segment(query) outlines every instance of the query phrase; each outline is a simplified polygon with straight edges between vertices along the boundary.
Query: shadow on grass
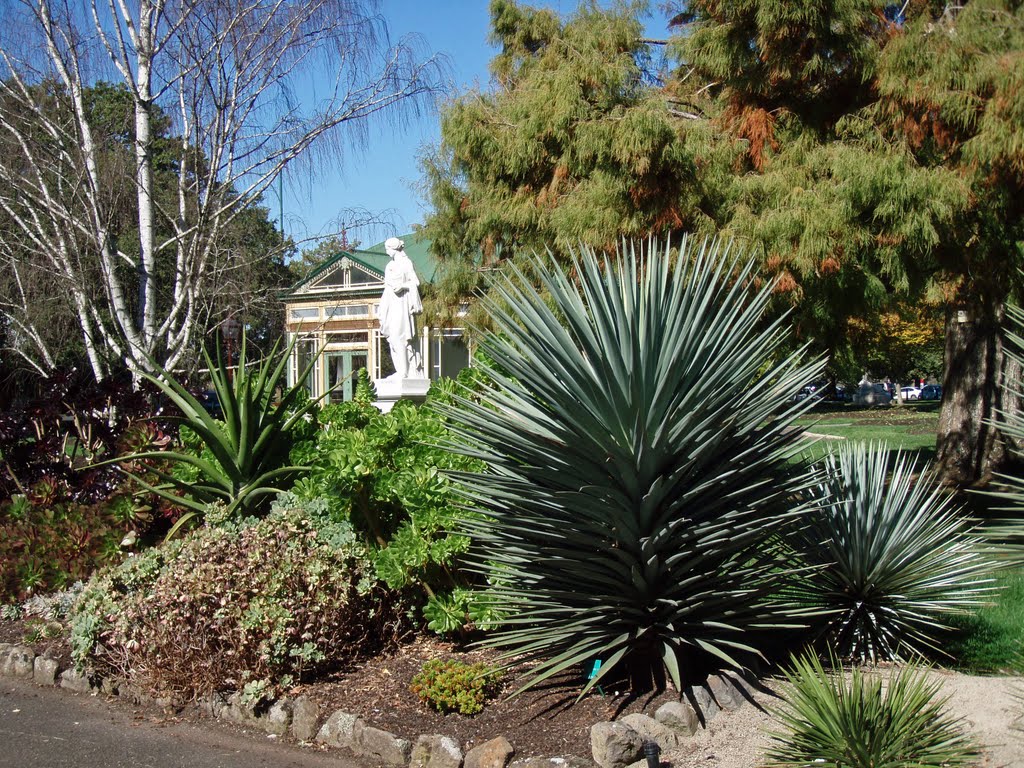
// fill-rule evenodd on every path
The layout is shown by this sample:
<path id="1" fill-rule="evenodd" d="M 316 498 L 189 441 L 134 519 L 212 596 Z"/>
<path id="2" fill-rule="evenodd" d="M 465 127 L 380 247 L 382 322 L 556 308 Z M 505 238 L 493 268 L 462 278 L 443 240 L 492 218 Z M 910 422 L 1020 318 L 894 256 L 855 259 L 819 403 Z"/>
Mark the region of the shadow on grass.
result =
<path id="1" fill-rule="evenodd" d="M 1022 650 L 1022 639 L 1017 630 L 1003 622 L 981 614 L 956 617 L 949 622 L 951 630 L 942 643 L 943 648 L 949 655 L 934 653 L 929 659 L 936 664 L 978 674 L 1024 674 L 1024 654 Z"/>

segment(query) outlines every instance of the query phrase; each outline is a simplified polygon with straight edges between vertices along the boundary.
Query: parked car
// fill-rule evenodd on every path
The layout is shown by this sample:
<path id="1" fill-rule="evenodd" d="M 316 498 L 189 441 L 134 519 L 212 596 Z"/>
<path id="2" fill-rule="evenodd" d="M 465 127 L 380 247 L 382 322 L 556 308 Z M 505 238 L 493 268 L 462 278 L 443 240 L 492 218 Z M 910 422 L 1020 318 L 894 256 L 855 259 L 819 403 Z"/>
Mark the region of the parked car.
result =
<path id="1" fill-rule="evenodd" d="M 942 386 L 937 384 L 930 384 L 923 387 L 920 393 L 919 399 L 924 400 L 942 400 Z"/>
<path id="2" fill-rule="evenodd" d="M 818 392 L 818 388 L 814 385 L 809 385 L 802 388 L 799 392 L 794 395 L 792 399 L 796 401 L 800 401 L 810 397 L 820 397 L 820 393 Z"/>
<path id="3" fill-rule="evenodd" d="M 906 386 L 901 389 L 901 399 L 905 401 L 916 400 L 920 399 L 921 393 L 921 389 L 915 386 Z"/>
<path id="4" fill-rule="evenodd" d="M 886 405 L 890 403 L 892 399 L 891 395 L 887 390 L 884 384 L 880 383 L 862 384 L 853 398 L 853 404 L 858 405 L 872 406 L 877 405 Z"/>

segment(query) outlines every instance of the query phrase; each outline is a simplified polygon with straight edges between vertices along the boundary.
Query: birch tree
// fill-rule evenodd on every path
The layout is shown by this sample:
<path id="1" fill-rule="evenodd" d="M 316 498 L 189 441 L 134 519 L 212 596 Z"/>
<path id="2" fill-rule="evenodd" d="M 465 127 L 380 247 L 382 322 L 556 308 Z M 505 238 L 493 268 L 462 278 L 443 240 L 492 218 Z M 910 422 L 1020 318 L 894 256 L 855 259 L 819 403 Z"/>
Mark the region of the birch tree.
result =
<path id="1" fill-rule="evenodd" d="M 152 360 L 172 369 L 192 347 L 206 308 L 221 238 L 238 216 L 258 201 L 286 168 L 300 162 L 307 173 L 364 138 L 375 120 L 401 118 L 427 106 L 439 88 L 441 68 L 437 59 L 418 60 L 407 41 L 391 46 L 375 0 L 19 0 L 11 3 L 0 36 L 0 259 L 12 286 L 1 310 L 20 353 L 43 373 L 53 366 L 53 356 L 28 309 L 42 274 L 74 312 L 86 357 L 98 380 L 124 364 L 134 370 L 149 368 Z M 125 138 L 130 151 L 123 163 L 101 130 L 88 98 L 90 87 L 105 80 L 127 89 L 134 118 Z M 158 185 L 157 144 L 172 184 Z M 133 227 L 114 226 L 126 204 L 132 211 Z"/>

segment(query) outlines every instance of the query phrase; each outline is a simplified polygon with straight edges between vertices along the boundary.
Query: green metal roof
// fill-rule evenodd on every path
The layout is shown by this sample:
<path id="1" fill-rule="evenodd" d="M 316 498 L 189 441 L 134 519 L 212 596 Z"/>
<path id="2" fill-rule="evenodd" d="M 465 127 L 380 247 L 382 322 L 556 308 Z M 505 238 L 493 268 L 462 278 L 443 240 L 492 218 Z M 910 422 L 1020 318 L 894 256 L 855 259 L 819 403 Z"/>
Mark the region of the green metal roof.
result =
<path id="1" fill-rule="evenodd" d="M 390 259 L 386 252 L 383 241 L 366 249 L 357 249 L 339 252 L 327 258 L 307 276 L 281 294 L 282 300 L 304 294 L 306 287 L 346 257 L 381 275 Z M 431 241 L 418 233 L 411 233 L 400 237 L 405 244 L 405 251 L 411 260 L 422 283 L 429 283 L 433 281 L 437 270 L 437 261 L 430 252 Z"/>
<path id="2" fill-rule="evenodd" d="M 404 250 L 412 262 L 421 281 L 425 283 L 432 283 L 439 264 L 431 253 L 432 241 L 418 232 L 400 236 L 405 245 Z M 382 272 L 388 261 L 383 241 L 377 244 L 357 253 L 358 257 L 371 254 L 377 258 L 383 258 L 380 268 Z M 367 266 L 373 266 L 368 261 Z"/>

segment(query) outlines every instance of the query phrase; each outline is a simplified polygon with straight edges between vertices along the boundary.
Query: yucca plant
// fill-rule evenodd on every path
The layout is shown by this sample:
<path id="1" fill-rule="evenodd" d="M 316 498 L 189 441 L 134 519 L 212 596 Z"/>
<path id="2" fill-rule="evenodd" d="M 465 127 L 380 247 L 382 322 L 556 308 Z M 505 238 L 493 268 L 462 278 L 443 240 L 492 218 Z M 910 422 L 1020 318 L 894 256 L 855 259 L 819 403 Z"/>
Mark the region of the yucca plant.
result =
<path id="1" fill-rule="evenodd" d="M 1009 513 L 1009 517 L 995 520 L 987 526 L 986 532 L 994 542 L 998 542 L 1001 553 L 1008 561 L 1018 565 L 1024 564 L 1024 477 L 1019 474 L 997 474 L 993 489 L 982 492 L 993 500 L 996 511 Z M 1024 367 L 1024 311 L 1020 307 L 1012 305 L 1007 307 L 1007 326 L 1005 338 L 1005 354 L 1015 365 L 1006 366 L 1002 386 L 1004 403 L 1024 403 L 1024 381 L 1020 378 Z M 1013 453 L 1018 468 L 1024 460 L 1024 414 L 1019 408 L 1011 408 L 999 412 L 994 424 L 1002 433 L 1009 450 Z"/>
<path id="2" fill-rule="evenodd" d="M 679 691 L 693 668 L 709 663 L 739 666 L 754 649 L 751 632 L 786 622 L 780 607 L 768 599 L 780 572 L 772 539 L 800 509 L 787 504 L 808 479 L 786 463 L 800 437 L 792 422 L 810 404 L 793 402 L 792 395 L 821 372 L 821 361 L 806 362 L 804 351 L 784 352 L 784 322 L 764 320 L 773 285 L 757 287 L 751 265 L 721 242 L 683 240 L 677 249 L 667 244 L 625 245 L 611 258 L 582 247 L 574 256 L 572 279 L 551 258 L 535 257 L 529 267 L 540 288 L 516 271 L 494 281 L 494 299 L 483 299 L 498 333 L 481 335 L 480 345 L 492 361 L 472 394 L 437 406 L 448 418 L 456 450 L 485 461 L 488 471 L 458 476 L 461 492 L 482 514 L 469 530 L 477 541 L 480 567 L 494 586 L 495 608 L 510 617 L 484 641 L 538 661 L 529 685 L 575 665 L 603 662 L 583 693 L 625 664 L 635 683 L 664 682 L 666 673 Z"/>
<path id="3" fill-rule="evenodd" d="M 770 734 L 774 744 L 766 751 L 766 766 L 800 768 L 950 768 L 978 764 L 979 752 L 976 746 L 963 732 L 961 722 L 951 717 L 944 709 L 947 699 L 938 697 L 939 685 L 928 680 L 925 669 L 910 666 L 892 670 L 886 680 L 881 674 L 852 669 L 846 679 L 841 668 L 827 674 L 816 655 L 809 654 L 795 659 L 786 674 L 791 689 L 785 694 L 786 704 L 771 712 L 784 729 Z"/>
<path id="4" fill-rule="evenodd" d="M 225 516 L 257 514 L 269 510 L 270 496 L 288 488 L 294 476 L 303 467 L 290 465 L 289 456 L 293 443 L 293 429 L 305 419 L 318 402 L 306 398 L 303 384 L 315 361 L 299 374 L 297 385 L 285 389 L 280 400 L 274 400 L 275 392 L 284 382 L 291 349 L 278 356 L 280 342 L 259 362 L 249 365 L 244 334 L 233 376 L 218 351 L 215 359 L 204 349 L 204 355 L 212 385 L 221 406 L 223 420 L 214 418 L 192 393 L 169 372 L 156 376 L 143 372 L 142 376 L 154 384 L 181 412 L 181 423 L 197 435 L 205 450 L 199 455 L 182 451 L 144 451 L 116 459 L 135 481 L 149 490 L 187 508 L 188 512 L 177 521 L 169 536 L 205 513 L 212 503 L 223 503 Z M 188 480 L 156 464 L 146 468 L 163 482 L 158 485 L 149 484 L 130 470 L 131 462 L 150 459 L 191 467 Z"/>
<path id="5" fill-rule="evenodd" d="M 891 454 L 884 444 L 850 442 L 825 457 L 821 482 L 811 491 L 818 504 L 793 539 L 799 563 L 809 569 L 793 584 L 792 593 L 801 604 L 822 617 L 818 624 L 821 641 L 842 657 L 863 660 L 896 659 L 936 649 L 945 617 L 969 611 L 982 604 L 992 589 L 988 575 L 993 565 L 984 554 L 984 545 L 928 465 L 919 467 L 914 457 L 899 450 Z"/>

